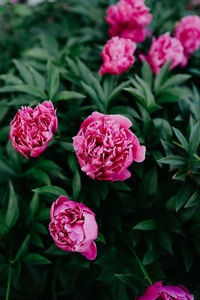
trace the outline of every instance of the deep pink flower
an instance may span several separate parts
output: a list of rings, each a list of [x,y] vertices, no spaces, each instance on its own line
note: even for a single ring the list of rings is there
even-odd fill
[[[177,24],[175,28],[175,37],[180,40],[181,43],[184,49],[185,60],[184,61],[182,65],[184,66],[187,64],[188,58],[191,54],[195,52],[200,46],[200,17],[196,15],[190,15],[192,16],[187,16],[181,19]]]
[[[52,204],[50,214],[51,222],[49,226],[50,233],[54,241],[58,247],[64,250],[76,252],[79,252],[83,255],[90,260],[95,260],[97,253],[96,245],[94,241],[97,237],[98,233],[98,227],[95,218],[95,214],[87,207],[81,203],[74,202],[69,200],[66,196],[61,196]]]
[[[107,9],[107,13],[106,20],[110,25],[109,33],[111,37],[118,36],[131,39],[135,42],[142,42],[145,38],[146,34],[145,30],[145,26],[151,22],[152,16],[149,12],[149,9],[145,5],[143,0],[120,0],[116,5],[112,5]]]
[[[126,169],[131,165],[133,161],[142,162],[145,158],[145,147],[140,145],[137,138],[129,128],[132,126],[131,120],[121,115],[104,115],[94,111],[82,124],[78,133],[73,139],[74,140],[73,145],[82,171],[84,171],[87,175],[93,179],[116,181],[117,180],[124,180],[130,177],[131,173]]]
[[[135,60],[133,56],[134,53],[136,48],[136,44],[131,40],[117,37],[114,37],[106,43],[102,52],[102,57],[104,62],[100,69],[99,74],[101,75],[105,73],[108,73],[116,75],[125,72],[128,68],[132,66]]]
[[[162,281],[158,282],[157,282],[149,286],[146,290],[143,296],[137,297],[136,296],[135,300],[194,300],[194,296],[190,294],[188,290],[182,285],[176,286],[162,286]]]
[[[165,33],[157,38],[156,40],[154,37],[149,51],[148,56],[140,55],[140,59],[142,60],[146,59],[152,68],[153,71],[156,75],[160,70],[160,69],[165,63],[171,59],[172,61],[170,68],[171,69],[175,68],[178,65],[183,63],[184,57],[184,51],[183,47],[178,39],[174,38],[171,37],[169,33]]]
[[[15,149],[23,155],[24,157],[29,158],[29,156],[38,157],[46,148],[49,143],[53,137],[53,133],[57,132],[58,125],[58,121],[54,107],[51,101],[45,101],[40,104],[34,109],[30,107],[22,107],[17,113],[11,123],[11,127],[9,135],[11,141]]]

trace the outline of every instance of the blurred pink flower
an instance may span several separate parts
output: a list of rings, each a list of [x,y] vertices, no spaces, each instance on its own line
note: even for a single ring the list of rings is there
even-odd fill
[[[149,12],[149,8],[145,7],[144,0],[119,0],[119,2],[115,5],[110,6],[107,10],[107,15],[105,19],[110,26],[109,33],[111,37],[118,36],[131,39],[135,42],[142,42],[145,38],[146,34],[145,27],[147,25],[151,22],[152,16]]]
[[[10,0],[10,2],[15,3],[19,2],[19,0]]]
[[[153,39],[149,52],[147,56],[141,55],[139,56],[141,60],[145,60],[149,63],[152,68],[153,71],[156,75],[160,70],[160,69],[165,63],[171,59],[172,61],[170,68],[171,69],[175,68],[178,65],[182,64],[184,60],[184,51],[183,47],[178,39],[174,38],[171,37],[169,33],[165,33],[157,38],[157,39],[153,38]]]
[[[149,286],[146,290],[143,296],[137,297],[136,296],[135,300],[194,300],[194,296],[190,294],[188,290],[182,285],[176,286],[162,286],[162,282],[160,281],[161,282],[157,282]]]
[[[182,18],[177,24],[175,28],[175,32],[174,36],[178,39],[179,39],[184,49],[184,53],[185,57],[184,62],[182,65],[184,66],[187,64],[188,58],[191,54],[195,52],[200,46],[200,17],[196,15],[190,15],[192,16],[187,16]]]
[[[69,200],[66,196],[61,196],[52,204],[50,214],[51,222],[49,226],[50,233],[54,241],[58,247],[64,250],[76,252],[79,252],[83,255],[90,260],[95,260],[97,253],[96,245],[94,241],[97,237],[98,233],[98,227],[96,222],[94,213],[87,207],[81,203],[74,202]]]
[[[200,5],[200,0],[192,0],[191,3],[193,5]]]
[[[58,125],[58,121],[54,107],[51,101],[45,101],[40,104],[34,109],[30,107],[23,107],[19,110],[11,123],[11,127],[9,135],[11,141],[14,148],[24,156],[28,159],[30,156],[34,157],[38,157],[46,148],[49,143],[53,137],[53,133],[57,132]]]
[[[131,40],[118,37],[113,37],[111,40],[107,41],[107,42],[102,52],[103,64],[100,69],[99,74],[101,75],[105,73],[108,73],[116,75],[120,74],[124,72],[133,65],[133,64],[135,60],[133,56],[134,53],[136,48],[136,44]]]
[[[131,120],[121,115],[104,115],[94,111],[82,124],[78,133],[73,139],[74,140],[73,145],[82,171],[84,171],[87,175],[93,179],[114,181],[119,180],[124,180],[130,177],[131,173],[126,169],[131,165],[133,161],[142,162],[145,158],[145,147],[140,145],[137,138],[129,128],[132,126]]]

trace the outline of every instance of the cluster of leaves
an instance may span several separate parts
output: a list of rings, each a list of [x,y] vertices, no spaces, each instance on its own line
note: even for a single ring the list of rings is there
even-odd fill
[[[199,155],[200,143],[200,92],[198,87],[200,60],[198,51],[191,59],[187,68],[169,72],[170,61],[164,65],[159,74],[154,76],[148,64],[137,61],[130,71],[120,76],[105,75],[101,78],[98,73],[101,62],[100,54],[103,45],[108,38],[106,25],[104,19],[106,8],[116,1],[94,0],[58,0],[52,3],[47,1],[33,7],[21,3],[14,5],[8,3],[0,6],[0,188],[0,296],[12,299],[65,299],[70,296],[74,299],[114,299],[127,300],[141,294],[151,281],[164,280],[169,284],[183,283],[198,299],[200,295],[198,273],[200,257],[200,159]],[[134,164],[130,168],[133,177],[124,182],[108,182],[94,181],[81,172],[72,145],[72,137],[77,133],[82,121],[93,111],[97,111],[108,114],[123,114],[133,122],[133,130],[147,150],[146,160],[141,164]],[[97,259],[93,262],[86,261],[80,254],[63,251],[54,245],[48,231],[50,205],[61,195],[67,195],[71,199],[82,202],[95,212],[99,228],[99,235],[97,240],[98,254]],[[34,106],[47,99],[52,100],[56,108],[59,121],[59,132],[39,158],[27,160],[13,148],[9,139],[9,123],[22,105]],[[146,2],[151,8],[155,18],[151,26],[155,35],[172,30],[175,22],[186,13],[186,1],[158,1],[150,0]],[[139,47],[146,49],[149,39]]]

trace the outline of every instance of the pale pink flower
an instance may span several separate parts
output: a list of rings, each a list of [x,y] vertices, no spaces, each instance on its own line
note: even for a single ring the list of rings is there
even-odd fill
[[[66,196],[61,196],[52,204],[50,214],[51,222],[49,226],[50,233],[54,241],[58,247],[64,250],[76,252],[79,252],[83,255],[90,260],[95,260],[97,253],[96,245],[94,241],[97,237],[98,233],[98,227],[95,218],[95,214],[87,207],[81,203],[74,202],[69,200]]]
[[[137,297],[136,296],[135,300],[168,300],[166,299],[173,300],[194,300],[194,296],[190,294],[190,293],[183,285],[175,286],[163,286],[161,281],[159,282],[157,282],[149,286],[146,290],[143,296]]]
[[[132,126],[131,120],[121,115],[104,115],[94,111],[82,124],[78,133],[73,139],[74,140],[73,145],[82,171],[84,171],[87,175],[93,179],[114,181],[119,180],[124,180],[130,177],[131,173],[126,169],[131,165],[133,161],[142,162],[145,158],[145,147],[140,145],[137,138],[129,128]]]
[[[19,0],[10,0],[10,2],[15,3],[19,2]]]
[[[133,56],[134,53],[136,49],[136,44],[131,40],[118,37],[113,37],[112,39],[107,42],[101,54],[103,59],[103,64],[100,69],[99,74],[101,75],[105,73],[108,73],[116,75],[120,74],[124,72],[133,65],[133,64],[135,60]]]
[[[21,153],[24,157],[29,158],[29,156],[38,157],[46,148],[48,144],[53,138],[53,134],[57,131],[58,125],[58,121],[54,107],[51,101],[45,101],[40,104],[34,109],[30,107],[23,107],[18,111],[13,120],[10,124],[11,126],[9,136],[13,146],[17,151]]]
[[[200,0],[192,0],[191,3],[193,5],[200,5]]]
[[[145,6],[144,0],[120,0],[116,5],[112,5],[107,9],[107,13],[106,20],[110,26],[109,33],[111,37],[118,36],[131,39],[135,42],[142,42],[145,38],[146,34],[145,27],[151,22],[152,16],[149,12],[149,8]]]
[[[172,62],[170,68],[171,69],[175,68],[177,65],[181,65],[183,63],[184,57],[184,51],[183,47],[178,39],[174,38],[171,37],[169,33],[165,33],[157,38],[156,40],[154,37],[149,51],[148,56],[140,55],[140,59],[143,60],[145,59],[150,65],[151,66],[154,73],[157,74],[160,70],[160,69],[167,61],[172,60]]]
[[[196,15],[190,15],[192,16],[187,16],[182,18],[177,24],[175,28],[175,34],[174,34],[177,39],[179,39],[184,49],[184,53],[185,57],[184,61],[182,65],[184,66],[187,64],[188,58],[191,54],[195,52],[200,46],[200,17]]]

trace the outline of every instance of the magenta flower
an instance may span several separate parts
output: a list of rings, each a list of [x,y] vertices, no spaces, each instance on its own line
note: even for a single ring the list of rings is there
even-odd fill
[[[162,281],[158,282],[157,282],[149,286],[146,290],[143,296],[137,297],[136,296],[135,300],[194,300],[194,296],[190,294],[188,290],[182,285],[176,286],[162,286]]]
[[[97,253],[96,245],[94,241],[97,237],[98,233],[98,227],[96,222],[94,213],[87,207],[80,203],[75,202],[70,200],[65,196],[61,196],[52,204],[50,214],[51,222],[49,226],[50,233],[54,241],[58,247],[64,250],[75,252],[79,252],[83,255],[90,260],[95,260]]]
[[[190,15],[192,16],[187,16],[181,19],[177,24],[175,28],[175,37],[180,40],[181,43],[184,49],[184,52],[185,58],[182,65],[184,66],[187,64],[188,58],[191,54],[195,52],[200,46],[200,17],[196,15]]]
[[[145,59],[150,65],[151,66],[154,73],[157,74],[160,70],[160,69],[165,63],[171,59],[172,61],[170,68],[171,69],[175,68],[178,65],[182,64],[184,59],[184,51],[183,47],[178,39],[174,38],[171,37],[169,33],[165,33],[157,38],[156,40],[154,37],[149,51],[148,56],[140,55],[140,59],[143,60]]]
[[[114,37],[106,43],[102,52],[103,64],[100,69],[99,74],[101,75],[105,73],[108,73],[116,75],[120,74],[124,72],[133,65],[133,64],[135,60],[133,56],[134,53],[136,48],[136,44],[131,40],[117,37]]]
[[[152,16],[149,12],[149,9],[145,5],[143,0],[121,0],[115,5],[113,5],[108,8],[107,13],[106,20],[110,26],[109,33],[111,37],[118,36],[131,39],[135,42],[142,42],[145,38],[146,34],[145,29],[146,25],[147,25],[151,22]]]
[[[104,115],[94,111],[82,124],[78,133],[73,139],[74,140],[73,145],[82,171],[84,171],[87,175],[93,179],[114,181],[119,180],[124,180],[130,177],[131,173],[126,169],[131,165],[133,161],[142,162],[145,158],[145,147],[140,145],[137,138],[129,128],[132,126],[131,120],[121,115]]]
[[[14,148],[24,156],[28,159],[29,156],[34,157],[38,157],[46,148],[48,144],[53,138],[53,134],[57,131],[58,125],[58,121],[54,107],[51,101],[45,101],[40,104],[34,109],[30,107],[23,107],[19,110],[11,123],[11,127],[9,135],[11,141]]]

